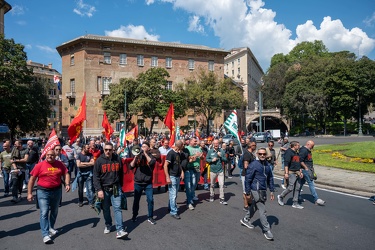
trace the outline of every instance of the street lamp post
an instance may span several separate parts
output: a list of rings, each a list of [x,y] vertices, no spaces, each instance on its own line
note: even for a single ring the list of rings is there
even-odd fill
[[[259,132],[262,132],[262,93],[260,89],[259,92]]]
[[[127,101],[126,96],[127,94],[126,89],[125,87],[124,96],[124,125],[125,135],[126,133],[127,128],[126,125],[126,109]]]
[[[362,125],[361,110],[360,96],[358,94],[358,101],[359,117],[359,125],[358,132],[358,136],[363,136]]]

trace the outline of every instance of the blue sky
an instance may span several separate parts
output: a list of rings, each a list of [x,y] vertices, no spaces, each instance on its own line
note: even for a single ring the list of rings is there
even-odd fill
[[[349,50],[360,56],[365,55],[374,60],[375,56],[375,0],[262,0],[141,0],[68,0],[62,1],[32,0],[6,0],[14,8],[5,15],[5,37],[14,39],[16,43],[23,44],[29,60],[45,64],[52,63],[54,68],[61,72],[61,59],[55,48],[62,43],[86,34],[105,35],[162,41],[204,45],[229,50],[236,47],[250,47],[265,72],[268,69],[272,56],[277,53],[287,54],[297,43],[304,41],[322,40],[331,52]]]

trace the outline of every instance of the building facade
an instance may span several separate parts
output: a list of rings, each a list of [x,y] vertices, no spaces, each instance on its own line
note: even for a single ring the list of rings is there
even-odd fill
[[[201,70],[212,71],[220,77],[224,77],[224,57],[229,53],[224,50],[211,48],[204,46],[152,41],[93,35],[85,35],[64,43],[56,48],[62,58],[63,89],[62,110],[62,124],[64,128],[68,126],[75,115],[82,99],[84,91],[86,94],[87,109],[86,114],[87,118],[83,130],[83,135],[100,135],[103,130],[101,126],[103,114],[102,105],[103,98],[110,94],[109,85],[119,83],[121,78],[136,78],[139,73],[144,72],[153,67],[161,67],[166,69],[171,76],[167,80],[168,88],[174,89],[174,85],[178,83],[186,83],[187,79],[197,75]],[[177,120],[180,126],[191,125],[196,121],[199,125],[200,119],[196,119],[192,111],[185,117]],[[163,132],[167,130],[163,125],[163,121],[158,121],[154,126],[154,132]],[[150,121],[146,120],[143,127],[150,128]],[[215,125],[223,123],[223,116],[220,121],[214,121]],[[118,131],[119,123],[113,125]],[[136,117],[134,122],[137,123],[140,117]]]
[[[259,91],[261,84],[261,80],[264,74],[264,73],[257,60],[254,55],[250,49],[246,47],[236,48],[230,50],[230,54],[227,55],[224,60],[224,74],[240,84],[242,84],[244,91],[244,98],[247,103],[247,110],[254,110],[256,105],[255,102],[259,103]]]
[[[61,130],[62,108],[61,104],[62,100],[61,89],[58,84],[54,82],[54,77],[58,76],[61,82],[62,75],[55,69],[53,69],[52,64],[45,65],[45,64],[38,63],[27,60],[27,66],[32,69],[33,73],[34,81],[38,81],[44,83],[48,92],[48,96],[51,104],[51,113],[49,118],[48,116],[48,128],[44,131],[39,131],[40,135],[48,135],[54,128],[58,136],[61,134]]]
[[[5,27],[4,20],[4,15],[12,9],[11,5],[5,1],[4,0],[0,0],[0,34],[4,34],[4,25]]]

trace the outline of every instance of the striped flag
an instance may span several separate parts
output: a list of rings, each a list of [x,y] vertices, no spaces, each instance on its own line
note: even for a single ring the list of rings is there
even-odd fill
[[[237,113],[234,109],[227,119],[224,124],[224,126],[231,134],[237,138],[240,143],[240,141],[238,133]]]
[[[120,131],[120,147],[124,148],[125,146],[126,148],[126,134],[124,126],[123,125]]]
[[[180,127],[178,124],[176,127],[176,140],[175,138],[176,142],[178,140],[180,140]]]

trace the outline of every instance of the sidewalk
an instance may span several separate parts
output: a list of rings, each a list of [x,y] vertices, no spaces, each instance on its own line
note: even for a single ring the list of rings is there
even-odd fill
[[[359,172],[323,166],[315,165],[314,167],[317,174],[318,178],[315,182],[320,188],[325,186],[330,189],[347,193],[369,197],[375,195],[375,174],[371,173]],[[284,172],[280,170],[281,166],[281,161],[274,171],[275,176],[283,177]]]

